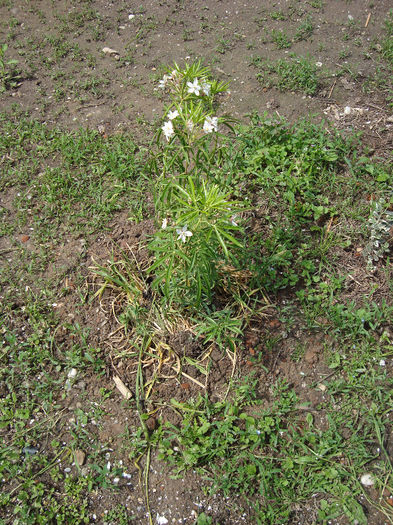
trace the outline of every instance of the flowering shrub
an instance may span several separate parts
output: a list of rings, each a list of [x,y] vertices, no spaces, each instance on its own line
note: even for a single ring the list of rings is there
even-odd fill
[[[153,159],[152,165],[156,175],[155,198],[157,221],[160,226],[150,245],[156,259],[150,270],[155,273],[154,286],[162,291],[168,301],[174,300],[197,306],[205,299],[211,299],[213,289],[218,280],[221,261],[230,259],[242,245],[234,233],[242,231],[235,218],[243,208],[241,203],[233,201],[227,190],[212,180],[211,172],[218,169],[225,152],[220,140],[222,127],[232,130],[233,118],[216,116],[217,96],[227,90],[227,85],[210,79],[208,70],[197,63],[180,69],[177,65],[160,80],[159,85],[169,96],[171,100],[165,111],[165,119],[157,135],[158,153]]]

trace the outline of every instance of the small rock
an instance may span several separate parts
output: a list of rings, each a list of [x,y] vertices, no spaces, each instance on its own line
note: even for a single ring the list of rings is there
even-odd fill
[[[281,326],[281,322],[277,319],[272,319],[274,320],[269,321],[268,326],[271,328],[275,329],[280,327]]]
[[[155,418],[153,417],[149,417],[146,422],[146,425],[149,431],[151,431],[155,430],[157,422]]]
[[[77,374],[77,370],[74,368],[73,368],[68,372],[67,377],[68,379],[75,378]]]
[[[119,55],[119,52],[115,50],[108,47],[104,47],[102,50],[103,53],[112,56]]]
[[[327,389],[326,385],[325,385],[322,383],[321,383],[317,385],[317,389],[321,391],[321,392],[325,392]]]
[[[84,464],[86,457],[86,453],[79,449],[74,452],[74,458],[76,463],[80,466],[81,466]]]
[[[23,448],[23,453],[28,456],[29,455],[34,455],[38,453],[38,448],[34,447],[33,447],[28,446]]]
[[[312,364],[316,362],[317,360],[317,349],[316,349],[312,347],[306,351],[304,355],[304,359],[308,364]]]

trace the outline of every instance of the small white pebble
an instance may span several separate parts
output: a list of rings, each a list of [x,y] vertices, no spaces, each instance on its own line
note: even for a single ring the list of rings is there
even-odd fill
[[[115,477],[113,480],[113,484],[117,485],[119,483],[120,479],[121,478]]]
[[[360,481],[363,486],[370,487],[374,485],[375,481],[374,476],[370,473],[366,473],[361,476]]]
[[[72,368],[68,373],[67,377],[70,379],[73,378],[75,378],[77,374],[77,370],[74,368]]]
[[[383,359],[381,359],[379,363],[380,366],[384,367],[386,364],[385,360]]]

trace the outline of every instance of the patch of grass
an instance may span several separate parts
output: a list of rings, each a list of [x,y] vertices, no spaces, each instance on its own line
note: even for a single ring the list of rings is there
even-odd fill
[[[246,197],[249,204],[241,213],[257,219],[247,229],[247,242],[238,264],[219,283],[216,303],[193,312],[162,308],[144,271],[128,253],[116,253],[110,264],[95,269],[102,284],[96,296],[112,293],[116,296],[116,314],[127,335],[127,348],[120,357],[136,364],[136,403],[142,426],[132,434],[133,458],[139,462],[147,450],[147,466],[154,448],[178,475],[190,468],[204,477],[207,489],[232,498],[238,494],[240,504],[252,509],[256,523],[283,523],[301,520],[299,509],[312,498],[315,503],[313,521],[323,523],[343,516],[351,522],[367,523],[361,497],[391,518],[392,513],[381,494],[392,485],[392,471],[385,444],[391,428],[392,382],[386,362],[392,357],[391,327],[393,315],[390,299],[373,301],[372,294],[351,300],[345,296],[348,278],[340,269],[340,252],[368,236],[367,222],[372,205],[367,198],[391,195],[392,167],[374,163],[362,149],[359,137],[345,138],[330,128],[301,121],[292,126],[283,121],[253,116],[250,126],[236,126],[236,139],[226,141],[217,164],[212,164],[209,176],[233,198]],[[70,239],[103,230],[116,211],[129,209],[135,221],[146,216],[146,195],[150,182],[144,156],[129,134],[110,135],[82,129],[72,132],[51,128],[18,112],[0,116],[1,191],[10,196],[6,207],[1,208],[1,234],[15,237],[27,228],[35,251],[11,241],[18,257],[7,259],[0,277],[2,292],[1,318],[0,427],[8,436],[0,452],[0,473],[5,491],[0,496],[1,512],[10,513],[22,523],[92,523],[90,496],[113,485],[102,446],[92,425],[99,430],[105,408],[80,396],[83,406],[75,409],[64,446],[60,438],[64,431],[60,404],[71,367],[76,369],[79,378],[87,370],[96,376],[106,372],[103,352],[90,346],[87,328],[58,319],[55,305],[70,293],[57,277],[49,286],[42,276],[64,234]],[[325,395],[319,406],[310,407],[282,381],[260,392],[260,377],[246,377],[228,386],[227,396],[218,401],[201,394],[183,403],[174,399],[165,403],[153,396],[156,385],[168,375],[187,378],[203,390],[211,374],[211,351],[230,357],[234,377],[238,355],[243,353],[244,329],[262,324],[264,289],[276,300],[276,291],[296,286],[297,293],[277,316],[289,331],[300,318],[306,329],[330,334],[324,348],[331,374],[322,380]],[[274,75],[277,87],[313,93],[319,81],[310,59],[291,55],[290,60],[268,65],[257,58],[255,65]],[[269,332],[256,346],[250,362],[259,371],[284,340],[284,335]],[[79,245],[64,266],[56,269],[63,277],[83,264],[87,245]],[[153,432],[145,425],[150,413],[162,409],[175,413],[177,425],[159,421]],[[65,473],[77,450],[89,451],[89,468]],[[178,353],[171,343],[172,335],[185,332],[195,353]],[[373,473],[378,502],[373,502],[358,480],[365,472]],[[134,517],[116,506],[107,513],[105,521],[126,524]],[[101,77],[84,79],[77,87],[99,96]],[[300,340],[291,357],[300,366],[308,346]],[[59,60],[76,52],[57,41],[52,44]],[[377,268],[388,271],[389,260],[381,259]],[[86,292],[80,289],[80,309],[85,308]],[[202,512],[197,523],[213,522]],[[142,366],[144,357],[154,364],[151,369]],[[102,402],[111,394],[109,389],[101,391]],[[61,72],[54,72],[57,81],[63,82]],[[304,386],[319,390],[320,383]],[[117,465],[110,473],[121,475]],[[56,432],[58,440],[47,437]]]
[[[272,11],[269,15],[272,20],[276,20],[285,21],[287,18],[286,14],[281,10],[275,10],[277,11]]]
[[[217,40],[217,44],[215,48],[216,52],[220,54],[224,54],[229,50],[232,48],[232,43],[230,39],[227,39],[223,37],[222,37]]]
[[[385,22],[385,30],[386,34],[382,40],[381,45],[382,51],[381,49],[382,57],[393,67],[393,10],[391,10]]]
[[[301,22],[298,27],[295,34],[294,39],[296,41],[300,41],[307,40],[313,33],[314,27],[312,22],[312,18],[309,16],[307,16],[304,21]]]
[[[97,132],[93,131],[64,132],[50,128],[37,122],[22,118],[17,124],[9,120],[8,116],[3,115],[0,124],[2,131],[0,142],[0,154],[8,153],[10,159],[3,165],[4,173],[0,185],[1,189],[13,187],[19,188],[19,194],[15,200],[15,206],[18,212],[18,223],[23,224],[32,211],[37,220],[33,236],[46,236],[45,232],[72,229],[95,228],[111,218],[113,212],[132,200],[131,195],[139,196],[146,181],[142,170],[141,154],[137,154],[138,149],[130,136],[120,134],[105,138]],[[49,168],[46,162],[49,158],[56,159]],[[12,168],[13,162],[18,159],[18,171]],[[36,152],[33,157],[31,151]]]
[[[255,514],[256,523],[266,524],[285,523],[296,515],[296,505],[316,494],[321,495],[315,517],[321,520],[344,515],[362,524],[367,524],[367,519],[357,499],[363,494],[358,478],[364,471],[364,465],[374,460],[374,470],[381,483],[386,475],[391,476],[391,469],[385,458],[374,454],[369,447],[370,440],[384,438],[386,416],[381,418],[382,410],[378,410],[378,416],[370,417],[360,427],[337,410],[327,409],[326,422],[323,429],[314,421],[313,413],[305,407],[299,409],[297,396],[283,384],[278,383],[273,390],[273,400],[269,408],[262,408],[256,389],[257,381],[248,377],[246,382],[235,386],[232,399],[213,403],[206,397],[200,397],[187,403],[172,402],[173,409],[183,415],[180,427],[167,423],[163,426],[159,444],[160,457],[170,463],[178,474],[187,469],[194,469],[209,480],[211,492],[221,491],[226,497],[237,493],[252,507]]]
[[[257,75],[257,79],[264,85],[268,87],[276,86],[282,91],[296,91],[304,93],[308,95],[314,95],[317,91],[320,85],[320,81],[318,77],[318,69],[313,60],[309,57],[304,57],[291,53],[288,59],[280,59],[275,62],[266,61],[259,57],[254,57],[252,62],[260,71]]]
[[[225,182],[233,187],[235,195],[238,187],[249,196],[250,202],[257,208],[263,224],[263,234],[255,233],[249,236],[243,263],[252,272],[251,287],[258,286],[262,283],[270,289],[302,282],[310,283],[319,281],[326,269],[335,264],[328,254],[333,246],[344,246],[351,242],[325,231],[326,224],[347,216],[350,202],[358,201],[356,220],[363,225],[368,219],[370,205],[362,203],[360,194],[366,195],[370,192],[386,192],[392,175],[389,168],[373,164],[373,169],[366,168],[363,157],[358,157],[356,151],[358,144],[356,137],[345,139],[333,130],[328,135],[323,128],[309,123],[297,123],[295,128],[290,128],[283,122],[255,117],[255,125],[243,130],[240,151],[227,146],[230,152],[225,164]],[[258,250],[257,246],[263,246],[263,256],[254,258],[251,254]],[[255,262],[251,269],[246,260]]]
[[[278,49],[286,49],[291,47],[292,45],[291,41],[288,37],[285,32],[279,30],[273,29],[272,32],[272,39],[273,41],[276,45]]]

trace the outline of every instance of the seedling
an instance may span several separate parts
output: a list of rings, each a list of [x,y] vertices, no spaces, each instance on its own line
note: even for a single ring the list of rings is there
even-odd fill
[[[0,45],[0,92],[4,92],[8,89],[17,87],[17,81],[19,78],[15,70],[15,67],[18,61],[13,59],[7,60],[5,56],[9,45],[5,43]]]

